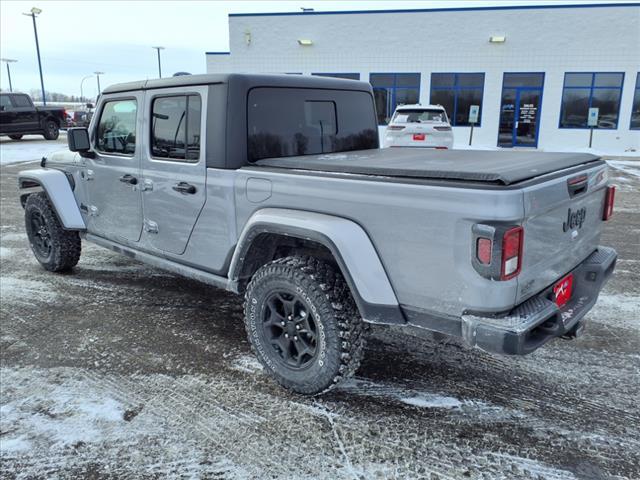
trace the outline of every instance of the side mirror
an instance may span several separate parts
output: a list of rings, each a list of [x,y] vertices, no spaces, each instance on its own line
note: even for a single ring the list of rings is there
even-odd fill
[[[86,108],[89,109],[93,109],[94,107],[95,106],[91,103],[86,103]]]
[[[68,129],[67,133],[68,145],[69,150],[73,152],[77,152],[81,154],[85,153],[89,153],[91,148],[89,136],[87,128],[81,127],[83,128],[72,128]]]

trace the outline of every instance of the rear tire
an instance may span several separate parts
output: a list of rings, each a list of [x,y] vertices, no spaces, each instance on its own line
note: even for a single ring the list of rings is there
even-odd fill
[[[16,141],[22,139],[23,135],[21,134],[11,134],[13,135],[9,135],[9,138]]]
[[[292,256],[276,260],[262,267],[256,272],[248,286],[245,297],[245,326],[254,352],[266,370],[280,385],[294,392],[307,395],[324,393],[355,373],[362,358],[365,344],[364,325],[348,287],[342,275],[326,262],[310,257]]]
[[[77,231],[64,230],[61,225],[54,210],[45,193],[41,192],[29,195],[25,205],[25,227],[32,251],[40,264],[48,271],[60,272],[69,270],[78,263],[81,252],[81,241]]]
[[[46,140],[57,140],[59,136],[59,127],[58,123],[53,120],[49,119],[44,122],[44,131],[43,135]]]

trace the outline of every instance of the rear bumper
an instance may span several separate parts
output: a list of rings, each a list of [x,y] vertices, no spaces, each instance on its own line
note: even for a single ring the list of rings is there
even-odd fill
[[[567,304],[559,308],[552,299],[552,287],[548,288],[536,296],[519,305],[507,315],[502,317],[487,317],[472,315],[463,315],[461,329],[462,337],[467,344],[492,352],[511,355],[524,355],[532,352],[553,338],[561,336],[574,337],[580,334],[584,326],[583,318],[594,305],[602,288],[614,270],[617,258],[617,254],[614,249],[601,246],[573,270],[574,278],[572,297]]]

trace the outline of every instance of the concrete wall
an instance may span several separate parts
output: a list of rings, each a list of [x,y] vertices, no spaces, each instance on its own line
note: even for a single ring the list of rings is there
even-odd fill
[[[371,72],[421,72],[420,103],[429,103],[430,75],[434,72],[485,72],[482,125],[474,130],[474,146],[496,147],[503,72],[545,72],[538,147],[545,150],[563,150],[587,147],[589,133],[588,129],[562,129],[558,128],[564,72],[624,72],[625,76],[617,130],[596,130],[593,148],[612,153],[640,149],[640,131],[629,129],[632,101],[637,74],[640,70],[640,5],[607,7],[487,9],[340,14],[251,15],[233,15],[229,16],[230,34],[230,55],[207,55],[207,72],[212,73],[235,72],[311,73],[316,72],[359,72],[362,80],[368,81]],[[455,127],[456,145],[464,144],[468,139],[468,127]],[[488,40],[491,35],[506,35],[506,43],[492,44]],[[312,39],[313,46],[300,46],[297,39]]]

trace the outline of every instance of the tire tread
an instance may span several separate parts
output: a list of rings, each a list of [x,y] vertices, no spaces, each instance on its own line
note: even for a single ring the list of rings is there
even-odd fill
[[[58,272],[68,271],[78,263],[81,253],[81,240],[77,231],[65,230],[62,226],[54,209],[50,201],[44,192],[41,192],[29,195],[25,207],[25,213],[31,208],[37,208],[45,218],[49,230],[51,234],[53,246],[53,255],[49,262],[43,262],[38,259],[44,268],[49,271]]]
[[[329,383],[321,386],[311,393],[317,395],[325,393],[353,375],[359,367],[364,354],[366,331],[366,325],[361,318],[348,286],[341,273],[327,262],[310,256],[290,256],[277,259],[263,266],[255,273],[245,293],[245,327],[250,335],[248,305],[253,285],[265,276],[276,275],[287,275],[297,284],[309,287],[313,290],[317,285],[318,293],[324,295],[330,306],[340,339],[340,350],[338,358],[339,364],[336,369],[337,372]],[[276,378],[285,388],[301,393],[313,389],[315,379],[309,379],[309,384],[301,388],[282,378]],[[250,342],[253,353],[260,358],[252,342]]]

